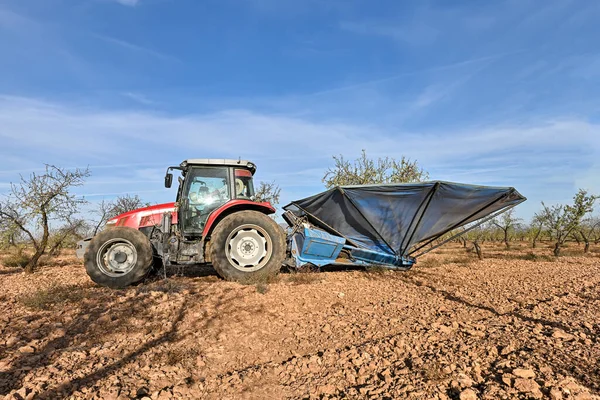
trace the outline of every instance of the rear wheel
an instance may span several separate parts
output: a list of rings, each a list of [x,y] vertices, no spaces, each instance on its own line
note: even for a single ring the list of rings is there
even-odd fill
[[[84,257],[86,271],[92,280],[100,285],[115,288],[122,288],[141,281],[148,273],[152,267],[153,253],[150,241],[143,233],[135,229],[124,227],[113,227],[101,232],[91,240]]]
[[[210,255],[213,266],[219,275],[229,281],[251,282],[266,279],[277,274],[281,268],[285,255],[285,241],[284,234],[275,221],[264,214],[256,211],[239,211],[226,217],[218,223],[211,236],[210,247]]]

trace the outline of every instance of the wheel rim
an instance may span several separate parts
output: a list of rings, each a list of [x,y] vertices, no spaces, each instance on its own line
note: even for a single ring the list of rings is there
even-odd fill
[[[225,250],[228,260],[233,267],[244,272],[251,272],[256,271],[265,266],[270,259],[272,254],[272,241],[270,237],[262,227],[252,224],[247,224],[238,227],[230,233],[226,241]]]
[[[96,262],[101,272],[106,275],[112,277],[120,277],[132,271],[137,262],[137,252],[134,245],[129,240],[119,238],[109,240],[102,245],[99,250],[96,257]]]

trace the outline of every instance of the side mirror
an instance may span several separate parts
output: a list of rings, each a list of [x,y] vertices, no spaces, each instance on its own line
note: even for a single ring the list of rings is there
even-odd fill
[[[165,181],[164,183],[166,188],[170,188],[172,185],[173,175],[171,173],[167,173],[165,176]]]

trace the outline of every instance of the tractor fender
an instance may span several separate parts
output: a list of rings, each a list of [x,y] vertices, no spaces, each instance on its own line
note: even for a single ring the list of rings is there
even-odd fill
[[[261,212],[267,215],[274,214],[276,211],[274,207],[268,202],[256,202],[248,200],[233,200],[228,202],[210,214],[204,227],[203,233],[202,235],[205,241],[209,236],[220,220],[221,220],[228,215],[238,211],[252,210]]]

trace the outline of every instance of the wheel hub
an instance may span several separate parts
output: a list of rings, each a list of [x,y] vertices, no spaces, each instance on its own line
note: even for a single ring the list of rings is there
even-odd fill
[[[97,254],[97,263],[100,270],[105,274],[112,277],[117,277],[129,273],[135,266],[137,262],[137,253],[133,244],[125,239],[112,239],[103,244]]]
[[[227,255],[235,268],[248,272],[260,269],[268,260],[268,255],[270,255],[270,245],[265,237],[265,233],[259,231],[260,227],[251,226],[247,227],[245,226],[239,228],[230,234],[227,243]]]
[[[119,252],[115,254],[114,258],[118,263],[122,263],[126,261],[127,259],[127,254],[123,252]]]
[[[244,239],[238,246],[238,248],[242,257],[246,258],[251,257],[255,254],[258,248],[258,246],[256,242],[253,238],[244,238]]]

